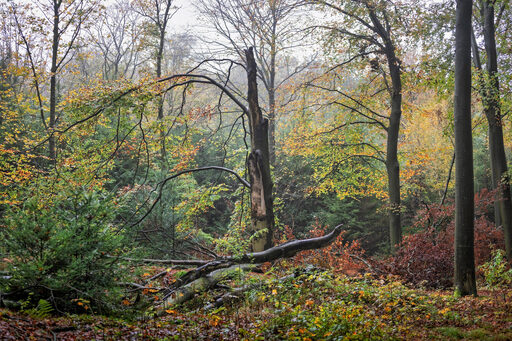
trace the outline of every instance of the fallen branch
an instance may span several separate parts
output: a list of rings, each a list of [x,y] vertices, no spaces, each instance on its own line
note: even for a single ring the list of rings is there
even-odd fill
[[[211,262],[207,260],[200,260],[196,259],[192,260],[179,260],[157,259],[148,259],[144,258],[140,259],[136,258],[121,257],[109,255],[106,256],[109,258],[114,258],[131,262],[146,263],[169,264],[173,265],[190,266],[200,266],[205,265]]]
[[[153,290],[156,292],[162,291],[166,289],[165,288],[155,287],[141,285],[137,283],[129,282],[120,282],[122,283],[117,283],[121,286],[134,288],[134,290]]]
[[[242,272],[249,271],[258,265],[253,264],[237,264],[229,267],[215,270],[193,281],[170,292],[166,297],[163,303],[156,308],[156,316],[160,316],[164,314],[166,309],[169,307],[183,303],[189,300],[197,293],[207,291],[221,281],[232,278]]]
[[[321,248],[326,246],[333,242],[340,234],[342,225],[338,225],[329,234],[319,237],[307,239],[290,241],[263,251],[245,254],[240,256],[234,256],[226,257],[214,260],[202,265],[196,269],[190,271],[176,281],[168,290],[163,299],[163,303],[156,308],[156,315],[160,316],[164,314],[167,307],[183,303],[192,298],[196,293],[207,291],[218,283],[231,277],[235,274],[241,271],[248,271],[253,269],[259,264],[276,260],[282,258],[289,258],[302,251]]]
[[[227,268],[236,264],[259,264],[276,260],[282,258],[288,258],[293,256],[299,252],[308,250],[321,248],[326,246],[333,242],[340,234],[342,225],[340,224],[333,229],[329,234],[319,237],[307,239],[290,241],[273,247],[263,251],[234,256],[225,257],[204,263],[196,269],[190,271],[183,276],[174,284],[173,289],[185,285],[186,285],[211,272],[220,269]]]
[[[319,237],[300,240],[295,240],[281,244],[260,252],[251,253],[240,256],[233,256],[224,258],[223,260],[235,263],[249,263],[253,264],[269,262],[282,258],[289,258],[302,251],[322,248],[330,244],[338,237],[341,232],[342,223],[333,229],[329,234]]]

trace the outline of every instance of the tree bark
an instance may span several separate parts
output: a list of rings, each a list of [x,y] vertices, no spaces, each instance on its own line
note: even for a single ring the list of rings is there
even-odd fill
[[[401,228],[401,216],[400,212],[401,208],[400,189],[400,174],[398,156],[397,154],[402,102],[400,70],[397,59],[394,52],[394,48],[389,47],[387,52],[393,90],[391,102],[391,112],[389,122],[387,140],[386,166],[388,178],[389,206],[389,226],[391,251],[396,251],[397,246],[401,241],[402,237]]]
[[[49,122],[48,127],[50,135],[48,140],[49,146],[49,158],[51,163],[55,163],[56,157],[56,144],[55,137],[53,134],[55,129],[56,123],[57,90],[57,70],[58,66],[57,62],[60,37],[59,29],[60,17],[60,9],[61,1],[53,1],[53,22],[52,45],[50,73],[50,91],[49,114]]]
[[[171,9],[174,0],[167,0],[164,2],[165,8],[162,17],[159,12],[161,7],[155,1],[156,7],[155,19],[158,32],[158,46],[156,56],[156,76],[159,80],[162,76],[162,64],[164,52],[166,32],[169,21],[172,16]],[[157,119],[160,124],[160,155],[163,167],[166,167],[166,154],[167,156],[165,145],[165,130],[163,126],[164,112],[164,94],[161,94],[158,100],[158,110]]]
[[[274,220],[272,190],[273,186],[270,169],[269,137],[268,133],[269,123],[268,119],[263,117],[258,101],[257,78],[256,62],[254,58],[253,49],[249,48],[245,52],[247,67],[248,91],[248,112],[251,137],[251,144],[252,150],[248,158],[248,169],[251,187],[251,225],[250,230],[253,235],[251,242],[251,251],[257,252],[268,248],[272,246],[272,239],[274,228]]]
[[[269,109],[268,113],[269,123],[269,161],[271,165],[275,165],[275,127],[276,123],[275,120],[276,114],[275,110],[276,104],[275,93],[276,63],[277,47],[276,34],[277,26],[277,22],[275,19],[273,22],[271,36],[270,60],[269,79],[268,91],[269,101]],[[275,3],[273,3],[273,8],[272,12],[273,12],[275,16]]]
[[[396,55],[396,49],[390,35],[389,29],[386,29],[377,16],[373,7],[367,3],[370,18],[377,32],[384,42],[385,53],[391,79],[391,110],[389,118],[389,124],[387,128],[386,165],[388,180],[389,210],[389,230],[391,251],[395,252],[398,244],[400,243],[402,238],[401,223],[401,216],[400,212],[401,208],[400,189],[400,173],[398,157],[398,144],[400,124],[402,109],[402,87],[400,61]]]
[[[191,298],[197,293],[206,291],[221,281],[226,279],[234,275],[240,271],[248,271],[254,268],[258,264],[273,261],[282,258],[287,258],[292,257],[299,252],[314,249],[322,248],[332,243],[338,237],[342,230],[342,225],[338,225],[329,234],[319,237],[300,240],[294,240],[271,248],[260,252],[256,252],[245,254],[241,256],[231,256],[212,261],[189,272],[180,278],[176,283],[177,285],[170,289],[162,304],[157,309],[157,315],[162,314],[167,307],[185,302]]]
[[[456,172],[456,190],[455,201],[456,205],[455,220],[455,282],[456,292],[462,296],[471,294],[476,296],[476,289],[474,255],[474,192],[472,135],[471,118],[471,42],[472,30],[471,26],[472,10],[472,0],[457,0],[456,17],[455,50],[455,90],[454,101]]]
[[[242,272],[249,271],[256,266],[252,264],[247,264],[237,265],[239,264],[226,268],[218,269],[183,286],[172,292],[157,309],[157,316],[160,316],[164,314],[166,309],[175,305],[183,303],[191,299],[195,294],[207,291],[221,281],[223,281],[233,277]]]
[[[497,53],[495,37],[494,10],[493,4],[488,0],[482,1],[482,11],[484,23],[484,38],[487,57],[487,65],[488,85],[483,89],[484,95],[484,112],[488,121],[489,131],[489,145],[493,186],[498,189],[497,198],[495,209],[496,223],[503,225],[507,258],[512,260],[512,211],[510,187],[510,182],[504,145],[500,100],[500,90],[498,76]]]

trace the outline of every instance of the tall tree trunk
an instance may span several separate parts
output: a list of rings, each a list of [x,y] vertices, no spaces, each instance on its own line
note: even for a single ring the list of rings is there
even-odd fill
[[[456,174],[456,193],[455,200],[456,204],[455,221],[455,282],[456,292],[462,295],[476,294],[476,289],[474,255],[474,192],[472,135],[471,120],[471,42],[472,30],[471,26],[472,10],[472,0],[457,0],[455,42],[456,46],[455,59],[455,94],[454,99]]]
[[[276,114],[275,110],[276,105],[275,94],[276,63],[277,48],[276,35],[277,25],[277,21],[273,20],[272,31],[270,57],[269,87],[268,91],[269,101],[269,109],[268,113],[269,123],[269,142],[270,164],[275,166],[275,120]],[[275,13],[275,7],[273,11]]]
[[[273,186],[270,170],[269,135],[268,136],[269,120],[263,117],[258,101],[258,96],[257,83],[256,79],[257,75],[256,63],[254,58],[253,49],[250,48],[245,51],[247,66],[249,116],[249,120],[251,135],[251,144],[252,150],[248,158],[248,169],[251,187],[251,231],[253,234],[253,238],[251,242],[251,248],[253,252],[259,252],[272,246],[272,238],[274,227],[274,220],[272,190]]]
[[[60,13],[60,1],[53,1],[53,22],[52,45],[52,49],[50,73],[50,92],[49,115],[49,123],[48,125],[50,136],[48,141],[49,145],[49,154],[50,162],[54,163],[56,159],[56,142],[53,134],[55,129],[56,123],[57,90],[57,63],[60,35],[59,29]]]
[[[497,216],[496,223],[502,225],[504,230],[506,251],[508,260],[512,260],[512,211],[510,185],[505,150],[504,146],[500,100],[500,92],[498,76],[497,53],[495,37],[494,10],[493,4],[488,0],[482,1],[482,11],[484,22],[484,34],[485,46],[487,57],[487,65],[488,83],[484,90],[484,111],[488,121],[489,131],[489,144],[493,186],[498,189],[498,197],[495,215]]]
[[[160,16],[160,5],[156,1],[156,14],[155,19],[158,31],[158,45],[156,57],[156,77],[161,79],[162,73],[162,64],[164,52],[166,32],[169,21],[173,14],[171,14],[172,6],[174,0],[166,0],[164,3],[165,8],[162,16]],[[165,130],[163,126],[164,112],[164,95],[162,94],[158,100],[158,110],[157,119],[160,125],[160,155],[163,167],[166,167],[167,160],[166,160],[165,135]]]
[[[377,16],[375,12],[375,8],[370,4],[366,3],[369,13],[370,18],[377,32],[384,42],[385,48],[385,52],[392,84],[391,93],[391,112],[389,118],[389,125],[387,129],[386,165],[388,180],[389,210],[389,225],[390,243],[391,251],[395,252],[398,244],[401,242],[402,235],[401,226],[401,216],[400,212],[401,208],[400,189],[400,173],[398,157],[398,142],[401,116],[402,110],[402,88],[400,62],[396,55],[396,50],[391,38],[390,29],[386,29]]]
[[[160,156],[162,161],[162,165],[165,165],[166,161],[165,136],[165,131],[163,125],[164,112],[163,110],[164,102],[164,98],[162,94],[158,99],[158,113],[157,118],[160,125],[160,144],[161,142],[160,151]],[[164,47],[165,39],[165,34],[166,26],[162,27],[159,27],[160,31],[158,51],[156,57],[156,77],[159,79],[162,75],[162,64]]]
[[[388,178],[389,206],[389,225],[391,250],[394,252],[397,246],[401,241],[402,236],[401,229],[401,216],[400,211],[401,207],[400,190],[400,178],[399,163],[397,154],[402,100],[402,89],[400,73],[398,61],[394,52],[394,48],[388,48],[389,52],[387,57],[392,81],[392,87],[391,112],[389,120],[387,139],[386,165]]]

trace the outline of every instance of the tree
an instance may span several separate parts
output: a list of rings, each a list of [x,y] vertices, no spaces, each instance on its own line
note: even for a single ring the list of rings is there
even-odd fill
[[[41,122],[49,136],[48,140],[49,158],[53,164],[57,156],[56,140],[54,134],[59,117],[57,107],[59,101],[58,84],[60,74],[73,54],[73,50],[77,47],[82,29],[90,19],[96,8],[96,2],[83,0],[52,0],[48,2],[40,1],[30,5],[12,5],[11,8],[26,51],[31,70],[39,107]],[[49,69],[45,70],[45,64],[38,65],[35,56],[37,47],[43,51],[42,55],[48,55],[50,62]],[[42,87],[46,78],[49,78],[49,100],[46,106]],[[48,32],[51,32],[48,43]]]
[[[382,127],[386,133],[386,143],[385,164],[387,172],[389,204],[389,224],[390,246],[393,251],[400,242],[402,237],[401,224],[400,172],[398,157],[398,146],[400,123],[402,112],[402,75],[401,62],[397,54],[397,38],[394,34],[394,29],[390,10],[386,1],[377,1],[361,0],[346,2],[316,0],[312,3],[320,4],[330,9],[341,16],[344,20],[341,24],[335,27],[324,25],[319,27],[329,30],[332,34],[344,37],[351,43],[358,47],[359,51],[346,62],[342,62],[337,66],[343,66],[356,59],[367,59],[372,69],[382,76],[389,98],[389,116],[379,114],[370,109],[370,117],[362,113],[360,117],[371,124],[376,124]],[[353,107],[361,104],[342,94],[343,102],[348,98],[352,103],[347,106],[350,110],[359,111]],[[387,69],[381,66],[377,56],[384,56]],[[370,60],[369,56],[376,56]]]
[[[455,42],[455,84],[454,101],[456,176],[455,245],[455,282],[456,292],[462,296],[471,294],[476,296],[475,266],[474,261],[474,201],[473,158],[471,116],[471,42],[472,30],[471,26],[472,10],[472,0],[457,0]]]
[[[258,102],[258,94],[256,76],[257,70],[252,48],[245,51],[247,66],[248,92],[247,98],[249,106],[248,108],[249,124],[251,132],[251,142],[252,150],[248,158],[248,163],[247,167],[251,184],[251,209],[252,229],[254,234],[258,234],[251,245],[252,251],[261,251],[272,246],[272,239],[274,228],[274,212],[272,192],[272,180],[270,170],[270,160],[269,141],[268,137],[269,131],[269,119],[263,117],[261,109]]]
[[[155,76],[158,78],[162,77],[163,70],[162,69],[166,40],[170,21],[179,9],[175,5],[175,0],[158,0],[154,1],[148,0],[142,0],[134,3],[134,10],[147,20],[146,25],[148,36],[151,40],[156,38],[154,46],[155,50],[153,55],[155,64]],[[161,148],[161,158],[163,162],[166,156],[165,145],[165,131],[162,127],[160,130]],[[164,117],[164,96],[159,98],[157,120],[162,121]]]
[[[257,65],[257,76],[261,81],[266,93],[266,115],[269,121],[269,147],[271,164],[275,163],[275,131],[277,115],[282,105],[277,99],[279,90],[293,77],[305,69],[311,62],[291,66],[289,54],[292,50],[304,45],[304,35],[294,22],[294,16],[298,11],[303,2],[302,0],[227,0],[197,0],[197,6],[200,12],[208,21],[220,39],[208,41],[208,45],[216,47],[214,54],[224,54],[231,58],[235,55],[245,61],[245,50],[253,46]]]
[[[473,54],[473,58],[475,66],[478,72],[479,88],[483,103],[483,110],[488,122],[488,136],[490,155],[492,180],[493,188],[498,188],[497,198],[495,204],[495,221],[497,226],[503,226],[507,258],[512,260],[512,206],[511,199],[510,182],[504,144],[503,131],[503,122],[501,110],[500,89],[498,74],[498,62],[495,31],[495,1],[487,0],[479,0],[481,19],[486,55],[486,66],[485,75],[482,69],[479,50],[474,32],[472,36]]]
[[[121,77],[128,78],[133,78],[138,67],[145,61],[141,59],[141,52],[139,46],[142,33],[139,23],[140,17],[138,13],[134,12],[130,6],[122,1],[117,1],[107,8],[102,16],[90,29],[91,40],[93,40],[102,57],[102,72],[104,80],[115,80]]]

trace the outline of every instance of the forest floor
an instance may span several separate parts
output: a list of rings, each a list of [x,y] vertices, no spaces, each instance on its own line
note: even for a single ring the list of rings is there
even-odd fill
[[[395,278],[364,275],[353,277],[318,271],[300,273],[295,270],[288,270],[288,276],[284,273],[270,275],[252,274],[244,283],[250,282],[252,288],[242,299],[233,302],[227,306],[207,311],[203,309],[205,300],[214,298],[215,292],[204,294],[183,306],[166,310],[166,315],[160,318],[143,318],[137,316],[121,319],[89,314],[56,317],[38,316],[37,312],[30,314],[0,309],[0,340],[394,340],[512,340],[512,288],[479,288],[479,297],[454,298],[453,292],[411,288],[404,285]]]

